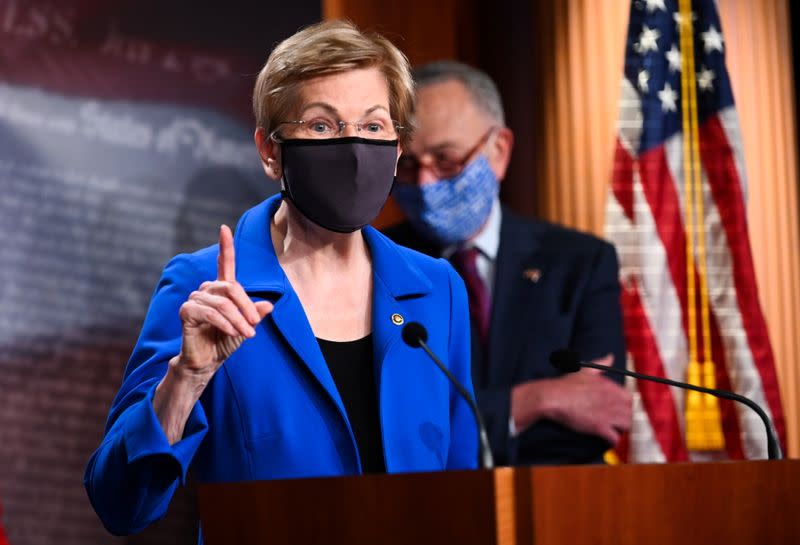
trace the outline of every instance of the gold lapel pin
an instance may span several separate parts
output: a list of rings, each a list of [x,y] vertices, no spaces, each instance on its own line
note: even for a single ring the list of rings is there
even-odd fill
[[[393,314],[392,313],[391,319],[394,324],[399,326],[403,324],[404,323],[404,319],[402,315],[397,313]]]
[[[540,279],[542,275],[542,271],[537,268],[533,268],[529,269],[525,269],[522,274],[522,276],[533,283],[537,283]]]

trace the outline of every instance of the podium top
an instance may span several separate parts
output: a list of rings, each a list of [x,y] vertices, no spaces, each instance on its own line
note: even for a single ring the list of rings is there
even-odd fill
[[[548,545],[586,543],[599,544],[711,544],[800,543],[800,460],[651,465],[502,468],[494,470],[209,484],[197,487],[205,542],[209,545],[278,543],[335,545],[361,543],[441,545],[445,543],[515,545],[527,544]]]

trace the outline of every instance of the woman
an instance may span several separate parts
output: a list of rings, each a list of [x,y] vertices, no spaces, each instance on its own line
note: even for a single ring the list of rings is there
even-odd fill
[[[368,225],[386,201],[413,110],[413,90],[406,59],[388,40],[376,35],[365,35],[346,22],[327,22],[303,30],[278,45],[258,77],[255,89],[256,145],[267,175],[282,182],[282,196],[269,199],[241,216],[235,236],[223,225],[219,245],[174,258],[165,268],[110,413],[105,438],[88,463],[84,482],[93,505],[108,529],[115,534],[134,533],[163,516],[174,491],[191,467],[199,481],[226,481],[473,468],[477,458],[476,432],[470,410],[424,353],[401,342],[402,324],[416,320],[427,326],[431,346],[460,381],[470,386],[468,312],[463,283],[449,265],[395,245]]]

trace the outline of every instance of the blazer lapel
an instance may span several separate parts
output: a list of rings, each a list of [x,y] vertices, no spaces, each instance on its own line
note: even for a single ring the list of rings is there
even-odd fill
[[[384,236],[371,227],[367,227],[363,231],[370,249],[373,263],[373,288],[372,323],[376,368],[376,376],[380,378],[380,371],[384,362],[388,359],[401,336],[402,329],[409,318],[403,314],[403,308],[400,302],[403,298],[425,295],[431,293],[432,287],[426,276],[413,265],[406,260],[397,247]]]
[[[295,292],[292,290],[285,293],[276,303],[271,315],[274,323],[279,332],[311,374],[330,396],[344,418],[348,421],[345,408],[328,366],[306,316],[301,303]]]
[[[539,244],[537,234],[528,224],[504,209],[498,253],[495,272],[492,314],[486,376],[490,387],[494,385],[510,384],[513,380],[519,357],[519,352],[530,324],[527,318],[531,310],[536,308],[541,294],[537,275],[544,275],[544,266],[538,255]]]
[[[245,214],[238,224],[235,235],[236,265],[237,279],[250,296],[263,298],[274,302],[274,309],[267,319],[272,321],[280,334],[297,355],[297,361],[305,367],[331,398],[346,422],[346,410],[301,303],[279,263],[269,234],[269,227],[272,216],[280,204],[280,197],[276,196],[265,201]]]

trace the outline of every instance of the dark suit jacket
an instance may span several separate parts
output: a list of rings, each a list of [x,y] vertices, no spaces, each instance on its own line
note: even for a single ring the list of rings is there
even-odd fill
[[[609,444],[600,437],[578,433],[553,421],[545,420],[538,422],[513,439],[509,435],[510,394],[512,386],[526,381],[559,376],[549,362],[549,354],[554,350],[567,347],[578,351],[582,359],[594,359],[613,352],[615,367],[625,368],[625,352],[619,292],[617,257],[613,246],[593,236],[545,222],[523,218],[504,208],[496,266],[488,357],[484,357],[473,334],[473,379],[478,402],[486,422],[497,463],[506,465],[527,464],[599,463]],[[440,247],[419,236],[407,222],[385,230],[388,236],[401,244],[432,255],[441,255]]]

